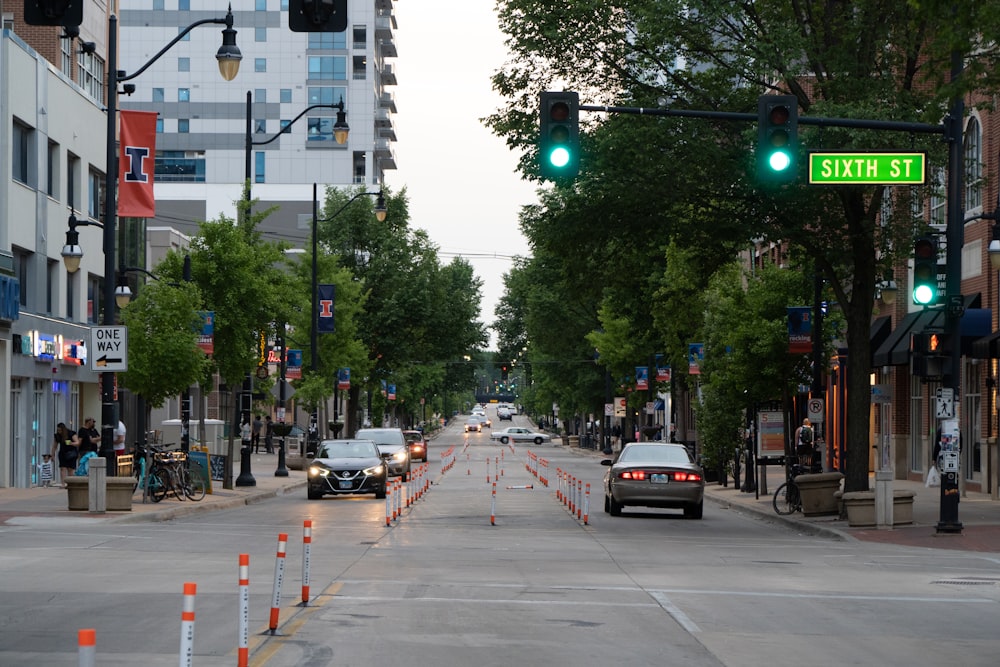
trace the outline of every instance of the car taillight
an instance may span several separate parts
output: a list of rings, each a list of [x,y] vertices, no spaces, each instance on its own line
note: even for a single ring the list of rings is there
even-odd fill
[[[688,472],[675,472],[673,476],[674,481],[678,481],[699,482],[702,478],[700,474]]]
[[[647,471],[637,470],[627,471],[622,472],[619,476],[621,479],[630,480],[634,480],[641,481],[647,479],[648,475]]]

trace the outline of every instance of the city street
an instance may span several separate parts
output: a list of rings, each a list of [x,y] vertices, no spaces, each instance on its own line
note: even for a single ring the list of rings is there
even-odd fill
[[[194,665],[236,664],[239,553],[250,554],[250,664],[274,666],[380,664],[445,665],[575,664],[784,666],[811,664],[933,665],[958,660],[964,665],[993,665],[1000,646],[995,628],[1000,602],[1000,563],[995,554],[906,547],[805,535],[787,525],[707,503],[703,521],[684,520],[679,511],[630,509],[614,519],[603,511],[600,458],[551,444],[504,447],[490,441],[488,432],[464,436],[459,419],[431,442],[432,481],[429,491],[386,527],[384,502],[365,496],[306,501],[304,487],[246,507],[187,515],[162,523],[107,523],[86,518],[40,518],[0,527],[0,614],[5,630],[0,639],[0,664],[77,665],[77,628],[96,628],[98,665],[172,665],[177,663],[184,582],[197,583]],[[556,495],[557,467],[592,485],[588,516],[577,518]],[[278,533],[289,534],[277,632],[268,631]],[[309,604],[301,607],[304,520],[313,520]],[[547,460],[551,484],[546,488],[526,467],[529,451]],[[454,465],[441,474],[441,454],[454,447]]]

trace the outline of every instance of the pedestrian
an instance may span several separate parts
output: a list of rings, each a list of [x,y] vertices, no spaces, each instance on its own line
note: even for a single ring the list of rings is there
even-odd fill
[[[91,449],[88,449],[79,457],[77,466],[74,472],[75,476],[89,476],[89,461],[92,459],[97,457],[97,452]]]
[[[101,433],[96,428],[95,419],[91,417],[87,417],[84,421],[84,426],[77,433],[79,442],[81,447],[81,452],[92,449],[97,452],[101,443]]]
[[[51,455],[56,458],[60,471],[60,479],[65,486],[65,479],[74,474],[80,454],[78,435],[67,427],[65,423],[59,422],[55,434]]]
[[[260,415],[256,415],[252,423],[251,441],[251,445],[253,448],[255,453],[259,453],[261,430],[262,432],[263,423],[261,420]]]
[[[813,428],[809,419],[804,418],[801,426],[796,429],[794,436],[796,447],[796,453],[800,465],[806,468],[811,468],[815,438]]]
[[[119,420],[117,426],[114,431],[113,448],[113,459],[108,462],[109,474],[117,475],[117,457],[126,455],[126,436],[127,434],[126,427],[123,421]]]
[[[52,455],[48,453],[43,453],[43,461],[37,465],[39,473],[39,484],[43,487],[50,487],[52,483],[54,475],[52,457]]]
[[[273,446],[274,426],[273,421],[270,415],[265,417],[266,421],[264,429],[265,448],[266,452],[270,454],[273,453]]]
[[[245,414],[240,428],[241,430],[241,445],[242,449],[246,450],[247,454],[252,453],[252,429],[249,416]]]

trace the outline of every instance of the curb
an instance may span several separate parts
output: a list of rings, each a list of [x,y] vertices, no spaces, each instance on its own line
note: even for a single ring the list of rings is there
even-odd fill
[[[732,510],[753,516],[754,518],[775,523],[779,523],[793,528],[805,534],[831,538],[841,541],[852,542],[858,542],[857,538],[843,530],[795,518],[780,516],[773,512],[768,512],[751,505],[740,503],[717,497],[713,494],[706,492],[704,497],[722,508]]]
[[[105,518],[105,522],[111,524],[125,524],[167,521],[177,517],[220,510],[232,509],[261,502],[303,488],[307,485],[307,479],[281,487],[251,492],[243,496],[223,499],[204,504],[197,502],[186,501],[184,505],[179,504],[168,507],[147,512],[123,514]]]

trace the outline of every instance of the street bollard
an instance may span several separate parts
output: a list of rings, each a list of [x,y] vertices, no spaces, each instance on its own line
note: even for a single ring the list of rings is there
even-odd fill
[[[288,477],[289,473],[286,465],[285,442],[285,438],[282,436],[279,446],[278,452],[277,467],[274,476],[277,477]]]
[[[102,514],[106,512],[106,465],[107,459],[102,457],[95,457],[90,459],[88,466],[88,508],[91,513]]]
[[[280,598],[285,566],[285,562],[287,538],[287,534],[281,533],[278,537],[278,547],[276,557],[274,574],[272,603],[269,620],[269,630],[272,635],[276,634],[279,620],[280,606]]]
[[[179,663],[180,667],[191,667],[193,663],[195,620],[195,609],[196,583],[186,582],[183,585],[183,597]]]
[[[238,487],[245,486],[256,487],[256,481],[251,472],[251,456],[252,450],[248,441],[241,449],[240,473],[234,485]]]

